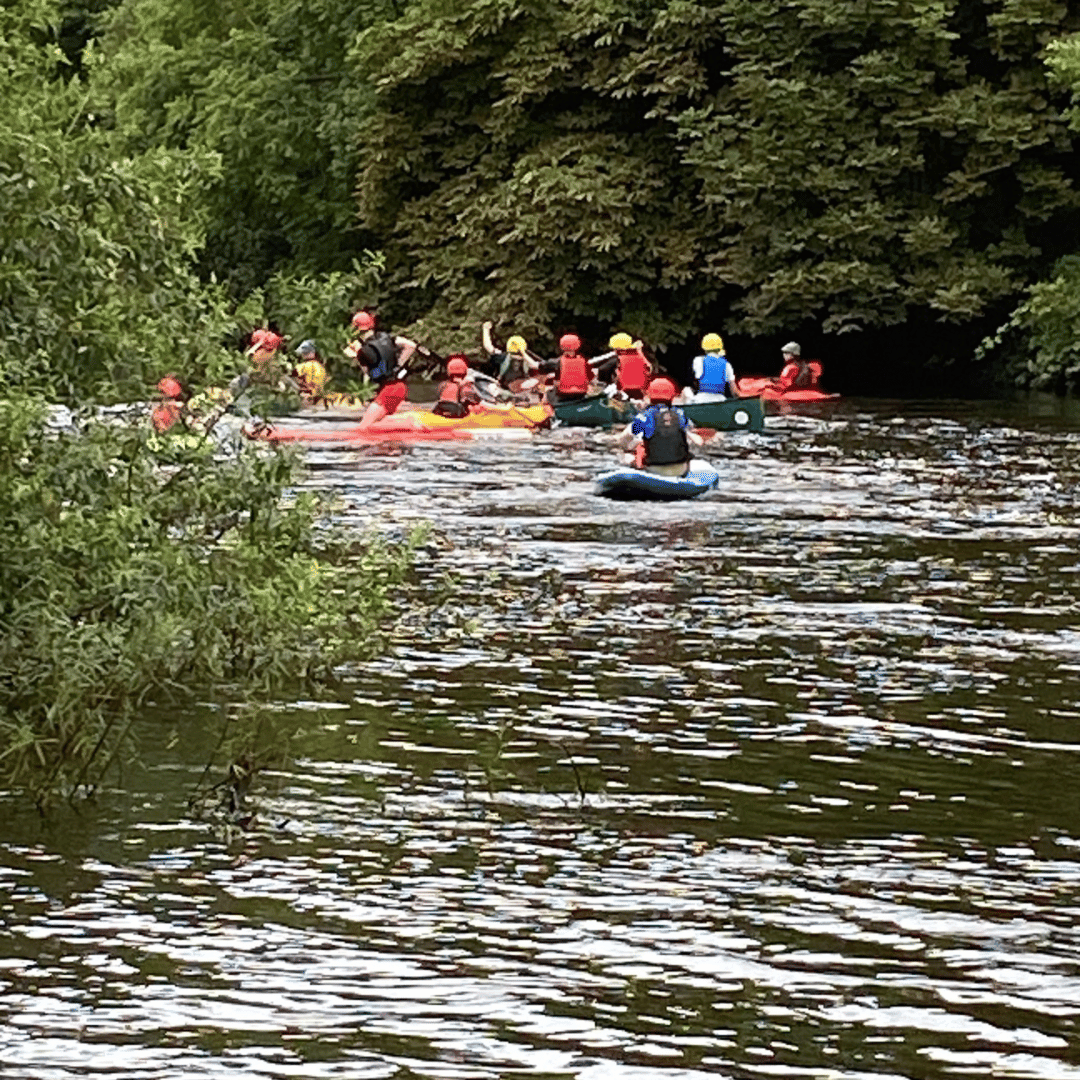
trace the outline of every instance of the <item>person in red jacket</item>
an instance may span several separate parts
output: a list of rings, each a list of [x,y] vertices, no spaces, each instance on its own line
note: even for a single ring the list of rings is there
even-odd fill
[[[359,365],[379,388],[376,397],[369,405],[358,426],[363,429],[394,413],[408,397],[408,389],[405,381],[407,363],[418,345],[409,339],[377,330],[375,316],[364,309],[353,315],[352,324],[358,335],[345,349],[345,353]]]
[[[468,358],[461,354],[455,354],[448,358],[446,368],[447,379],[438,387],[438,400],[432,411],[441,416],[453,418],[460,418],[468,415],[471,405],[480,404],[481,399],[473,383],[469,378]]]
[[[644,397],[651,379],[653,367],[643,353],[640,341],[634,342],[628,333],[619,332],[611,337],[609,345],[617,357],[617,366],[615,380],[617,390],[629,399],[639,400]]]
[[[555,383],[553,391],[554,403],[558,403],[579,400],[588,394],[594,378],[594,368],[592,362],[581,354],[582,343],[577,334],[567,333],[559,339],[560,356],[544,363],[544,370],[555,372]]]
[[[781,348],[784,365],[780,374],[774,381],[775,386],[780,390],[797,389],[816,389],[821,375],[821,364],[815,361],[806,361],[802,358],[800,345],[795,342],[789,342]]]

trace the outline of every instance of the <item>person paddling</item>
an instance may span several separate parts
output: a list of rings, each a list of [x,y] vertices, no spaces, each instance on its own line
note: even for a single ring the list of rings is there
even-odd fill
[[[648,407],[638,414],[619,437],[620,444],[628,449],[636,446],[634,466],[657,475],[679,477],[687,474],[691,459],[691,445],[702,445],[702,440],[680,408],[672,404],[679,389],[669,378],[659,377],[651,381],[647,387]]]
[[[545,362],[542,368],[548,372],[554,372],[555,382],[552,394],[553,404],[557,404],[580,400],[588,394],[594,378],[593,362],[581,354],[582,343],[578,334],[568,333],[561,336],[559,340],[560,356]]]
[[[482,323],[482,344],[492,366],[492,374],[504,388],[515,392],[520,389],[521,382],[534,376],[541,368],[542,358],[529,351],[526,339],[519,335],[514,335],[507,339],[505,350],[500,350],[495,347],[491,335],[493,323],[489,321]]]
[[[467,358],[462,354],[454,354],[447,359],[446,368],[447,379],[438,387],[438,400],[432,411],[441,416],[452,418],[461,418],[469,414],[470,406],[481,404],[481,398],[469,376],[469,367]]]
[[[793,389],[816,389],[820,376],[820,365],[815,362],[802,360],[800,345],[792,340],[783,346],[782,353],[784,365],[780,374],[774,382],[778,389],[784,390]]]
[[[345,353],[353,359],[379,388],[375,399],[371,402],[360,421],[359,428],[363,429],[394,413],[408,397],[408,389],[405,380],[407,362],[417,348],[417,343],[400,336],[392,336],[385,331],[377,330],[375,316],[366,310],[360,310],[352,317],[352,324],[358,335],[345,349]]]
[[[701,341],[702,353],[693,359],[692,366],[696,386],[692,401],[701,403],[726,400],[728,396],[735,397],[739,396],[736,386],[735,374],[732,365],[727,359],[723,341],[720,335],[715,333],[706,333]]]
[[[642,342],[633,340],[628,333],[618,332],[609,338],[609,352],[593,358],[593,364],[601,375],[615,366],[615,392],[621,393],[625,399],[641,400],[645,395],[654,368],[642,350]]]

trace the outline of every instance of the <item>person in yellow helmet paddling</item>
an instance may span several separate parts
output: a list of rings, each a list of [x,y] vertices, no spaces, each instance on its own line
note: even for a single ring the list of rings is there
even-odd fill
[[[693,396],[693,402],[723,401],[730,397],[739,397],[734,370],[727,358],[723,341],[720,335],[715,333],[706,333],[701,341],[702,353],[693,359],[692,368],[696,386]]]
[[[525,338],[519,335],[514,335],[507,339],[505,348],[501,351],[495,347],[491,335],[493,323],[489,321],[482,323],[482,343],[491,365],[490,373],[507,389],[517,391],[522,381],[534,377],[539,370],[542,362],[541,358],[529,350]]]
[[[609,338],[609,352],[593,358],[592,362],[600,375],[606,375],[614,366],[615,370],[614,389],[608,393],[619,393],[627,399],[642,400],[654,372],[653,365],[644,354],[642,340],[633,340],[627,332],[617,332]]]

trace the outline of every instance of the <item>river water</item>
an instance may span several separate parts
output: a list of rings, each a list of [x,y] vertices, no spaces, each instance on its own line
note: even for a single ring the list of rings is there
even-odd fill
[[[7,800],[0,871],[0,1075],[48,1080],[73,1077],[608,1078],[1080,1078],[1080,547],[1078,418],[1053,405],[842,402],[809,413],[770,417],[766,434],[721,437],[704,451],[721,472],[720,490],[690,504],[609,503],[591,496],[590,479],[611,462],[610,436],[563,429],[526,442],[315,451],[306,483],[336,491],[345,524],[399,538],[424,521],[432,526],[379,662],[350,671],[323,701],[282,702],[279,714],[300,730],[293,762],[264,776],[247,830],[226,833],[185,808],[216,737],[212,709],[146,718],[143,765],[94,805],[40,819]]]

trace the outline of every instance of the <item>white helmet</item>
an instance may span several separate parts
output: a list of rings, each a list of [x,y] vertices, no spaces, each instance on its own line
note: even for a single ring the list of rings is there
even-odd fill
[[[793,341],[786,344],[782,347],[782,353],[787,353],[801,358],[801,346],[796,342]]]

